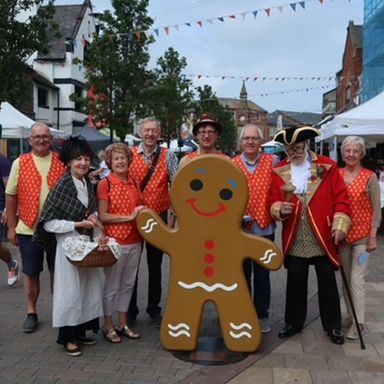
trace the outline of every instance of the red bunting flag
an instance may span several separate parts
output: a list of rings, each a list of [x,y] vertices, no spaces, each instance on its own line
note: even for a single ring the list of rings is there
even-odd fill
[[[268,9],[265,9],[266,14],[269,16],[270,16],[271,8],[266,8]]]

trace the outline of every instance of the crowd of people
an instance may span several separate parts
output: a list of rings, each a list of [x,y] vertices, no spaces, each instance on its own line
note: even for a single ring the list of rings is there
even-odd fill
[[[177,226],[177,218],[172,208],[169,187],[180,168],[197,156],[211,155],[226,156],[217,146],[222,127],[213,114],[204,113],[193,127],[193,132],[199,143],[198,150],[183,157],[180,162],[171,150],[160,147],[161,128],[159,121],[151,117],[142,120],[140,126],[141,144],[132,148],[123,143],[110,144],[98,157],[104,162],[97,172],[89,173],[94,154],[89,144],[82,138],[68,138],[58,154],[51,150],[53,138],[47,125],[40,123],[33,124],[29,140],[31,151],[15,160],[11,167],[5,156],[0,156],[1,185],[0,190],[1,236],[4,222],[8,228],[8,240],[19,247],[27,308],[27,315],[22,327],[22,332],[31,333],[38,329],[38,300],[40,292],[40,278],[45,258],[50,275],[53,299],[52,324],[58,331],[57,341],[69,356],[82,355],[82,345],[91,345],[97,341],[86,331],[101,332],[109,343],[120,343],[124,338],[135,339],[141,337],[134,329],[139,310],[137,301],[138,275],[141,254],[145,246],[148,269],[148,282],[146,312],[154,326],[161,327],[162,269],[163,252],[141,238],[135,223],[136,216],[146,207],[153,209],[171,227]],[[245,232],[274,241],[277,221],[282,223],[282,245],[287,278],[284,328],[279,331],[279,338],[288,338],[304,329],[307,310],[307,289],[309,266],[314,265],[317,278],[321,324],[331,342],[339,345],[344,343],[343,325],[348,327],[346,337],[353,340],[365,331],[364,322],[365,303],[364,278],[370,253],[377,248],[376,235],[381,222],[380,191],[376,175],[362,166],[365,150],[364,140],[357,136],[346,137],[341,148],[345,168],[339,169],[335,161],[310,151],[310,139],[320,134],[317,129],[309,126],[295,126],[279,131],[274,139],[285,146],[286,158],[281,161],[275,155],[262,153],[263,132],[255,125],[246,124],[238,134],[242,152],[232,159],[246,177],[250,196],[241,226]],[[115,239],[119,245],[120,257],[113,266],[103,268],[80,268],[68,262],[65,252],[66,240],[81,235],[93,236],[100,231],[104,235]],[[268,320],[271,297],[270,271],[247,259],[243,266],[244,273],[260,324],[262,333],[271,332],[271,325]],[[8,265],[8,286],[16,284],[19,274],[19,263],[11,257],[8,249],[0,241],[0,256]],[[351,302],[346,300],[347,315],[343,321],[335,273],[343,267],[347,277],[342,287],[351,293]]]

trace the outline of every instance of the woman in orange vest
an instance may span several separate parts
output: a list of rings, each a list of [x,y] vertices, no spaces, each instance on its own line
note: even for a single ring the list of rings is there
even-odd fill
[[[349,136],[344,139],[341,147],[341,151],[345,166],[340,172],[348,188],[348,194],[351,201],[352,209],[352,224],[346,240],[340,244],[339,251],[341,255],[351,294],[361,332],[365,331],[364,325],[365,297],[364,278],[368,260],[369,252],[376,250],[377,246],[376,238],[377,230],[380,225],[381,218],[380,197],[380,188],[375,173],[363,167],[360,161],[365,157],[366,151],[364,140],[360,137],[356,136]],[[359,338],[356,325],[352,323],[352,314],[350,306],[347,300],[345,300],[348,313],[348,317],[344,320],[344,325],[348,327],[347,338],[354,340]],[[347,293],[343,287],[345,298]]]
[[[127,324],[127,311],[132,296],[142,249],[142,240],[136,227],[135,220],[138,212],[145,207],[139,204],[142,200],[141,193],[135,181],[128,173],[128,168],[132,160],[132,151],[124,143],[116,143],[108,146],[105,151],[105,162],[112,171],[108,177],[100,181],[98,185],[98,199],[99,217],[105,226],[105,234],[116,239],[121,247],[121,255],[117,263],[110,267],[104,269],[106,279],[103,294],[104,322],[103,334],[110,343],[121,343],[121,335],[131,339],[138,339],[140,335],[131,330]],[[117,310],[119,327],[114,327],[112,316]]]

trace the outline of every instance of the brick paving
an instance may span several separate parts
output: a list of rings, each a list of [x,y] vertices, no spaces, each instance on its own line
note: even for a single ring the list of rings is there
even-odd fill
[[[192,383],[230,383],[297,384],[360,383],[369,384],[384,383],[384,264],[382,260],[384,245],[384,237],[380,237],[380,250],[371,256],[367,281],[367,327],[369,331],[364,337],[367,349],[361,350],[358,342],[347,341],[342,347],[331,344],[323,332],[318,318],[317,299],[315,285],[316,278],[311,270],[309,297],[308,324],[303,332],[285,341],[278,339],[277,334],[283,322],[285,279],[285,269],[272,273],[272,301],[271,312],[272,332],[264,336],[262,344],[257,352],[236,363],[210,366],[197,364],[182,360],[162,348],[159,338],[159,330],[152,325],[145,313],[146,281],[146,263],[144,258],[141,266],[139,290],[139,305],[142,310],[136,328],[142,337],[138,340],[129,340],[117,345],[112,345],[105,340],[100,333],[96,336],[97,345],[86,347],[81,357],[69,357],[64,354],[62,348],[55,343],[57,332],[51,326],[51,298],[47,271],[42,272],[42,283],[39,304],[39,330],[32,334],[25,334],[20,331],[26,315],[25,303],[22,280],[13,287],[7,287],[5,264],[0,261],[0,384],[15,383],[32,384],[103,383]],[[201,336],[214,337],[220,334],[214,305],[207,303],[202,324]],[[168,258],[164,260],[164,281],[168,275]],[[18,250],[10,245],[12,253],[19,259]]]

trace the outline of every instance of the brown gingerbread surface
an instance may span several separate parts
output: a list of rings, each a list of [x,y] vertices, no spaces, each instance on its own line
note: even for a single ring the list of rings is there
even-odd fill
[[[245,279],[242,266],[245,258],[249,258],[270,270],[279,269],[282,263],[282,254],[278,247],[272,242],[263,238],[245,233],[242,229],[242,220],[248,199],[248,188],[246,178],[238,167],[228,159],[213,155],[202,155],[190,161],[178,172],[171,186],[171,200],[178,219],[178,228],[170,229],[153,210],[148,209],[141,211],[136,221],[140,232],[145,239],[168,254],[171,259],[170,281],[167,302],[161,328],[161,338],[164,348],[171,350],[194,350],[197,344],[202,313],[205,303],[212,300],[216,305],[225,344],[229,350],[243,352],[254,352],[261,342],[261,334],[259,322]]]

